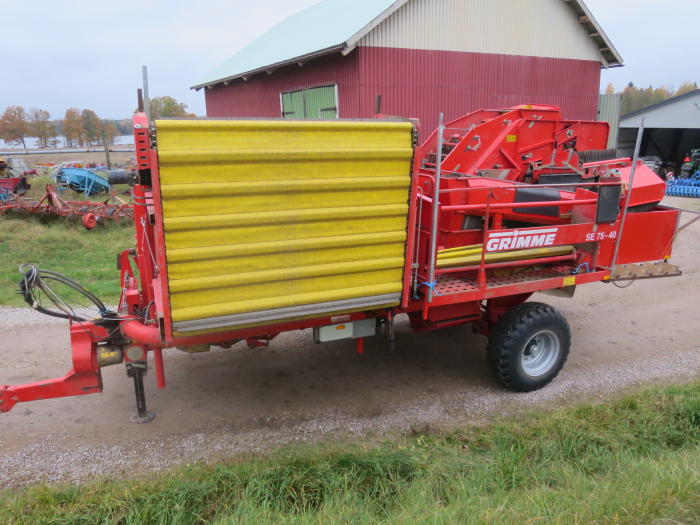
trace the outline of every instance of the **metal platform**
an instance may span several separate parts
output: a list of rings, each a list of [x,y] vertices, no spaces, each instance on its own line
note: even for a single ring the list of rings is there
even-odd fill
[[[487,291],[496,288],[540,281],[555,278],[562,278],[570,276],[573,268],[571,265],[563,265],[559,264],[549,268],[523,273],[496,277],[492,276],[487,279]],[[449,274],[439,274],[436,279],[435,291],[444,296],[478,291],[477,277],[465,279],[458,279]]]

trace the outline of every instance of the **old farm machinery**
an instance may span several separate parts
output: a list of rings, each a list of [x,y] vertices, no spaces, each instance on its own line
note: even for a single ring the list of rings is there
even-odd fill
[[[85,229],[92,229],[98,224],[103,224],[110,219],[116,222],[122,220],[133,221],[133,206],[122,199],[112,190],[105,196],[104,200],[96,201],[87,200],[75,201],[64,199],[52,184],[46,184],[44,195],[37,200],[30,199],[23,197],[31,187],[23,176],[21,179],[0,178],[0,212],[13,210],[20,214],[38,214],[46,216],[61,217],[71,220],[80,220]],[[113,170],[108,172],[109,181],[113,184],[128,184],[132,179],[132,174],[127,170]],[[81,190],[88,196],[96,194],[97,185],[93,180],[82,177],[81,181],[89,185],[86,189]],[[104,180],[108,189],[107,179],[100,177],[100,181]],[[89,173],[88,170],[72,170]],[[105,191],[104,184],[99,189]],[[61,170],[58,174],[62,174],[65,170]],[[63,181],[59,178],[59,186]]]
[[[98,224],[103,224],[110,219],[116,222],[122,220],[133,221],[133,206],[119,197],[114,191],[102,201],[74,201],[64,200],[55,190],[51,184],[47,184],[45,194],[37,201],[23,198],[12,192],[0,193],[0,212],[4,211],[13,210],[20,214],[26,214],[30,213],[53,217],[61,217],[71,220],[79,220],[84,227],[89,230],[93,228]]]
[[[251,348],[266,346],[281,332],[312,328],[315,342],[354,338],[361,354],[364,338],[383,332],[393,348],[395,316],[406,313],[415,333],[469,323],[488,337],[488,362],[498,382],[516,392],[540,389],[557,376],[569,353],[571,334],[567,322],[552,306],[527,301],[536,291],[571,295],[580,284],[681,275],[669,261],[681,211],[660,205],[666,184],[645,166],[628,159],[605,159],[608,123],[567,121],[556,106],[522,106],[510,109],[476,112],[441,126],[419,147],[417,123],[409,121],[167,119],[150,125],[142,112],[133,116],[139,182],[134,186],[136,245],[119,256],[121,299],[113,312],[89,291],[82,295],[95,306],[92,315],[73,310],[53,290],[58,283],[79,291],[80,285],[60,275],[25,265],[20,291],[35,309],[70,320],[73,366],[66,376],[24,385],[0,387],[0,411],[7,412],[18,402],[102,392],[101,366],[124,363],[135,385],[137,412],[132,420],[143,423],[154,416],[147,411],[142,379],[151,353],[159,388],[165,387],[163,348],[204,351],[215,345],[227,348],[242,341]]]

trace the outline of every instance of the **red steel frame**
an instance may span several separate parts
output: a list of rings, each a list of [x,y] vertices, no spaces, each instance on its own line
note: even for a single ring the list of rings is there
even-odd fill
[[[228,347],[243,339],[251,346],[265,346],[279,333],[374,317],[392,320],[397,313],[407,313],[416,332],[476,321],[484,333],[510,308],[525,301],[533,292],[610,279],[614,245],[619,242],[620,215],[613,223],[596,223],[594,219],[599,195],[582,188],[572,192],[560,192],[560,200],[519,203],[512,201],[519,181],[486,179],[463,174],[441,180],[438,203],[434,203],[435,181],[425,163],[438,142],[429,139],[422,148],[416,144],[413,163],[402,297],[399,307],[346,314],[339,320],[331,316],[176,338],[173,333],[168,290],[168,269],[165,249],[158,167],[157,148],[152,145],[148,122],[143,112],[133,116],[140,183],[134,187],[134,215],[136,231],[136,249],[124,251],[120,258],[122,293],[119,304],[120,316],[104,323],[97,321],[70,324],[74,368],[64,377],[25,385],[0,387],[0,412],[8,412],[16,402],[101,392],[102,384],[97,355],[101,344],[125,337],[134,346],[153,353],[159,389],[165,387],[162,348],[212,344]],[[570,255],[487,264],[485,253],[508,250],[505,244],[488,246],[493,235],[530,235],[550,226],[556,230],[547,246],[574,245],[577,249]],[[626,223],[625,238],[643,238],[651,223],[659,230],[658,241],[645,248],[646,260],[669,258],[677,225],[679,210],[659,208],[649,212],[636,214],[640,219]],[[439,249],[484,243],[480,264],[459,268],[436,269],[437,283],[427,283],[427,269],[430,264],[428,246],[433,235],[438,235]],[[456,225],[467,214],[485,217],[483,229],[461,231]],[[519,218],[535,217],[536,226],[521,228],[508,228],[503,225],[514,215]],[[565,213],[556,220],[535,214],[532,208],[559,206]],[[517,277],[496,275],[509,268],[533,266],[534,272]],[[437,205],[440,219],[437,231],[425,227],[432,205]],[[431,301],[416,292],[419,284],[432,284],[436,292]],[[620,186],[620,178],[599,182],[582,182],[582,187]],[[449,292],[449,286],[440,288],[441,278],[457,284]],[[525,123],[511,123],[506,128],[528,129]],[[621,243],[620,259],[626,258],[626,245]],[[517,215],[517,209],[530,208],[526,215]],[[496,151],[500,146],[490,142],[489,151]],[[124,362],[133,364],[128,355],[124,351]],[[133,262],[138,269],[138,281],[132,266]],[[499,133],[501,142],[506,140],[506,133]],[[361,338],[358,342],[358,352],[363,350]],[[602,165],[590,164],[591,169],[599,169]],[[584,273],[576,271],[585,266],[588,270]],[[574,215],[581,222],[571,223]],[[502,112],[491,112],[500,118]]]

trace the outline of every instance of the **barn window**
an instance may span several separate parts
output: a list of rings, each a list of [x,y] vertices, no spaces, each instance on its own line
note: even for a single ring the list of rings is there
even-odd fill
[[[337,84],[326,86],[281,93],[282,118],[338,118]]]

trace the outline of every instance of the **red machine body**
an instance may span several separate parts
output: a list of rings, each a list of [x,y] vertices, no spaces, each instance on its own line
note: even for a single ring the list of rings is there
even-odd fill
[[[265,346],[280,333],[372,318],[382,319],[393,342],[392,321],[397,314],[407,313],[415,332],[474,322],[485,335],[509,309],[526,301],[535,291],[572,290],[575,285],[620,279],[614,269],[625,264],[669,259],[678,225],[679,210],[660,206],[666,184],[640,162],[636,167],[632,188],[629,184],[633,165],[630,159],[599,160],[586,158],[585,152],[603,150],[608,143],[608,123],[564,120],[558,107],[546,106],[521,106],[513,109],[479,111],[446,124],[443,146],[441,128],[415,149],[401,305],[396,308],[353,312],[337,317],[323,315],[305,320],[181,337],[174,336],[170,314],[166,257],[158,176],[158,154],[149,137],[150,127],[143,112],[133,116],[140,183],[134,187],[136,248],[122,253],[120,260],[122,290],[118,317],[87,323],[72,323],[74,369],[65,377],[28,385],[0,387],[0,411],[7,412],[17,402],[97,392],[102,388],[98,357],[107,345],[120,345],[131,376],[144,372],[146,352],[153,352],[159,388],[166,386],[161,349],[215,344],[226,348],[244,339],[250,347]],[[437,255],[448,250],[482,245],[478,261],[441,267]],[[531,256],[489,263],[488,258],[517,250],[534,250]],[[554,255],[548,250],[563,246],[574,247],[566,253]],[[145,401],[137,401],[140,416],[145,417]],[[437,223],[432,223],[433,211],[437,212]],[[358,339],[358,351],[362,351],[362,339]]]

